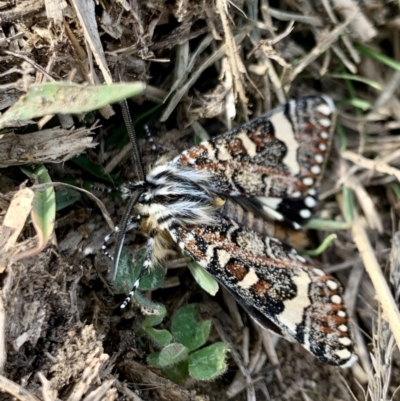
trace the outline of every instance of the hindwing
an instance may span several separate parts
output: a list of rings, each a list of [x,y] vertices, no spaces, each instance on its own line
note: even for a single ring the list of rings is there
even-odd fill
[[[293,249],[272,238],[262,236],[251,230],[240,226],[232,220],[217,216],[213,225],[205,226],[177,227],[171,230],[172,237],[184,252],[188,254],[221,283],[256,321],[264,327],[271,328],[289,340],[298,342],[320,359],[332,365],[345,367],[351,365],[355,358],[348,316],[344,305],[341,284],[335,279],[309,263]]]

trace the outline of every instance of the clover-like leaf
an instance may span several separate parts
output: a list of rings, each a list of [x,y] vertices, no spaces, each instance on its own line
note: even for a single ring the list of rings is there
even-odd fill
[[[199,320],[199,310],[197,304],[191,304],[180,308],[173,317],[171,327],[172,333],[176,341],[180,342],[192,351],[204,345],[209,335],[211,327],[211,321],[207,320],[203,321]]]
[[[224,343],[220,342],[211,345],[193,353],[190,355],[188,368],[190,376],[199,380],[210,380],[224,373],[226,369],[226,359],[227,345]]]

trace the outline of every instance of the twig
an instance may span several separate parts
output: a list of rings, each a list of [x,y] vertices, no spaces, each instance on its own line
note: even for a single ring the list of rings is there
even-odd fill
[[[395,176],[400,182],[400,170],[396,168],[390,166],[386,163],[379,161],[368,159],[356,153],[349,151],[345,151],[341,153],[342,157],[362,167],[370,170],[379,172]]]
[[[220,15],[225,36],[226,52],[228,58],[231,71],[233,77],[233,81],[235,90],[239,97],[240,102],[241,102],[245,118],[247,118],[248,113],[247,108],[247,99],[245,90],[243,84],[243,78],[241,72],[241,61],[238,52],[237,45],[232,34],[227,16],[228,10],[227,0],[217,0],[216,3],[217,9]]]
[[[0,390],[9,394],[16,398],[17,400],[24,401],[40,401],[38,398],[33,395],[27,390],[21,386],[14,382],[8,379],[2,375],[0,375]]]

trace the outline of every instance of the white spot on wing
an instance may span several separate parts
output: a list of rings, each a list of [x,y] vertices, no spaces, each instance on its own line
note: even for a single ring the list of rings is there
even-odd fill
[[[237,285],[244,289],[248,289],[249,288],[253,285],[257,283],[259,280],[254,268],[252,267],[251,267],[248,272],[245,276],[241,281],[237,283]]]
[[[326,283],[329,289],[334,290],[336,290],[338,288],[338,284],[334,281],[332,280],[328,280]]]
[[[263,206],[263,209],[266,214],[271,218],[278,221],[283,221],[284,219],[283,215],[281,213],[277,212],[274,210],[266,206]]]
[[[328,116],[332,114],[332,109],[326,104],[322,104],[318,106],[317,105],[316,110],[320,113]]]
[[[210,245],[207,247],[206,254],[206,260],[207,264],[209,264],[211,260],[212,256],[213,258],[215,246],[214,245]]]
[[[275,137],[284,143],[287,149],[287,152],[283,160],[284,163],[289,169],[292,174],[295,175],[299,174],[300,170],[300,166],[297,159],[297,151],[299,147],[299,143],[296,139],[290,122],[282,111],[271,116],[270,121],[274,127]],[[292,102],[288,105],[292,105]]]
[[[339,330],[343,332],[347,332],[348,331],[348,327],[346,325],[342,324],[343,325],[339,325],[338,328]]]
[[[340,344],[341,344],[345,346],[350,346],[352,344],[352,340],[350,338],[346,337],[343,337],[338,340]]]
[[[282,202],[282,199],[280,198],[266,197],[257,197],[257,200],[263,205],[273,209],[276,210],[281,202]]]
[[[305,205],[310,208],[314,208],[316,205],[316,200],[311,196],[307,196],[304,200]]]
[[[315,165],[313,166],[312,166],[310,170],[313,174],[317,175],[320,174],[321,170],[321,168],[319,166]]]
[[[322,118],[324,119],[319,119],[318,121],[321,126],[325,127],[329,127],[331,124],[331,120],[326,118]]]
[[[330,138],[329,137],[329,133],[325,131],[322,131],[320,134],[321,138],[326,139]]]
[[[325,274],[323,270],[316,268],[314,269],[313,270],[314,274],[318,275],[319,276],[325,276]]]
[[[347,359],[351,358],[352,354],[348,349],[344,349],[340,350],[335,350],[334,352],[339,358],[343,360],[347,360]]]
[[[224,145],[219,145],[218,147],[217,145],[218,155],[218,159],[222,161],[224,161],[231,160],[232,158],[231,154],[228,151]]]
[[[336,304],[340,304],[342,301],[341,297],[338,295],[333,295],[331,298],[332,303]]]
[[[228,262],[230,260],[231,256],[228,252],[222,249],[218,249],[217,252],[218,261],[221,268],[224,268]]]
[[[237,138],[239,138],[242,142],[243,145],[247,152],[250,157],[254,157],[257,154],[256,145],[246,134],[247,133],[242,132],[242,133],[237,134]]]
[[[295,222],[292,222],[292,225],[295,230],[299,230],[303,227],[301,225]]]
[[[307,219],[311,217],[311,211],[308,209],[303,209],[299,211],[300,216],[304,219]]]
[[[282,214],[276,211],[276,210],[281,202],[282,202],[282,198],[264,197],[257,197],[257,199],[262,205],[262,207],[265,213],[270,217],[276,220],[281,221],[284,219]]]
[[[284,301],[284,309],[282,313],[277,316],[278,320],[285,326],[288,328],[289,331],[293,336],[296,332],[298,324],[302,323],[303,319],[303,315],[305,308],[311,305],[311,303],[308,292],[309,292],[310,278],[306,272],[300,269],[292,278],[293,282],[297,289],[297,295],[293,299]]]
[[[314,157],[315,160],[318,164],[322,164],[324,160],[324,157],[321,155],[320,154],[316,154]]]
[[[308,186],[310,186],[314,184],[314,180],[310,177],[306,177],[303,179],[303,183]]]
[[[346,312],[342,311],[338,311],[337,314],[339,317],[346,317]]]
[[[199,145],[202,146],[208,151],[208,158],[211,160],[215,159],[215,150],[211,144],[210,142],[203,142]]]

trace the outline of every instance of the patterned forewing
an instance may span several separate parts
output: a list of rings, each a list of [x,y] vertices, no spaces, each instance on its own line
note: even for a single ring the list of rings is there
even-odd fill
[[[302,222],[308,219],[317,206],[317,191],[330,147],[335,115],[335,108],[330,98],[319,96],[309,96],[286,104],[245,124],[234,130],[185,151],[172,162],[181,167],[208,171],[212,178],[212,189],[217,193],[233,197],[240,196],[251,198],[256,207],[269,216],[279,220],[286,218],[289,222]]]
[[[250,313],[253,308],[275,324],[284,337],[298,342],[320,359],[332,365],[341,366],[350,365],[354,359],[353,342],[350,335],[349,321],[342,297],[342,289],[337,280],[308,263],[291,248],[287,247],[277,240],[269,237],[263,237],[253,231],[239,226],[231,220],[219,218],[214,226],[178,227],[171,230],[171,235],[180,247],[236,296]]]

